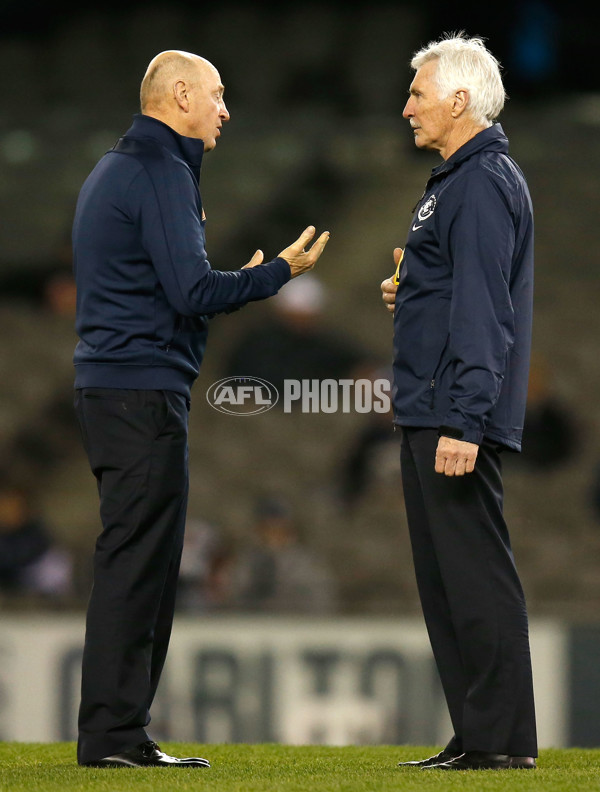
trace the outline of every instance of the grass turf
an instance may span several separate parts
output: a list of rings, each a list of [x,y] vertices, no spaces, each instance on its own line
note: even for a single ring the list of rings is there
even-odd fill
[[[110,792],[171,792],[200,789],[217,792],[385,792],[389,790],[453,790],[500,791],[543,790],[547,792],[575,792],[600,789],[600,751],[576,749],[542,751],[537,770],[447,772],[397,768],[397,761],[425,757],[440,749],[430,747],[384,746],[348,747],[261,745],[200,745],[165,743],[160,746],[167,752],[181,756],[206,756],[212,763],[211,769],[156,768],[152,769],[123,768],[107,769],[79,768],[75,761],[74,743],[37,744],[27,743],[0,743],[0,790],[31,792],[101,791]]]

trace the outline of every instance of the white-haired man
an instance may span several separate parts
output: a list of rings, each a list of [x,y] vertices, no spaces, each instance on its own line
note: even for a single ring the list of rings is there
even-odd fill
[[[441,753],[429,759],[401,764],[443,770],[534,768],[537,749],[534,703],[526,605],[503,515],[503,490],[500,454],[503,449],[520,450],[527,389],[531,334],[533,275],[533,222],[531,201],[523,174],[508,154],[508,141],[496,120],[506,100],[499,65],[481,40],[458,34],[431,43],[415,54],[410,66],[416,71],[403,115],[409,120],[417,148],[439,151],[444,162],[433,170],[411,222],[405,249],[395,248],[396,275],[382,283],[383,300],[394,315],[394,421],[402,429],[402,477],[417,583],[426,623],[455,733]]]

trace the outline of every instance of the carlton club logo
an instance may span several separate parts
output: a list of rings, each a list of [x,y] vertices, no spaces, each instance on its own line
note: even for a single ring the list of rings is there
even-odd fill
[[[435,195],[431,195],[425,203],[420,207],[418,214],[418,220],[423,221],[427,219],[434,213],[436,206],[437,201]]]
[[[256,377],[240,377],[224,378],[212,384],[207,392],[207,401],[215,409],[225,414],[245,416],[254,415],[265,412],[273,408],[280,398],[277,388],[267,381]]]

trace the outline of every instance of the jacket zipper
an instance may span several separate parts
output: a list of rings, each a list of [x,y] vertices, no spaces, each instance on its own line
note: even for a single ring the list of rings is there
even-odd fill
[[[441,352],[439,358],[429,385],[430,391],[430,409],[434,410],[436,377],[440,372],[440,367],[449,343],[449,337],[447,337],[444,344]]]
[[[174,338],[180,331],[182,325],[181,316],[178,316],[175,323],[174,330],[173,334],[170,340],[164,345],[163,350],[167,353],[170,351]]]

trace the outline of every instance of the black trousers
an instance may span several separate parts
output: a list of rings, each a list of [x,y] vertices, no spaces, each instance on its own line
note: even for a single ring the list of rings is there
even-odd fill
[[[475,750],[521,756],[538,756],[526,603],[513,557],[507,527],[503,517],[503,490],[499,449],[493,444],[484,442],[480,447],[474,472],[461,477],[448,477],[435,473],[434,466],[438,437],[435,429],[403,428],[401,452],[402,480],[417,583],[425,620],[455,734],[449,745],[460,752]]]
[[[91,469],[98,483],[102,531],[96,543],[94,559],[94,580],[87,613],[79,720],[78,762],[93,761],[125,750],[149,739],[145,729],[150,720],[149,712],[165,660],[170,637],[185,524],[188,489],[187,437],[189,404],[184,396],[174,392],[93,388],[76,390],[75,407]]]

